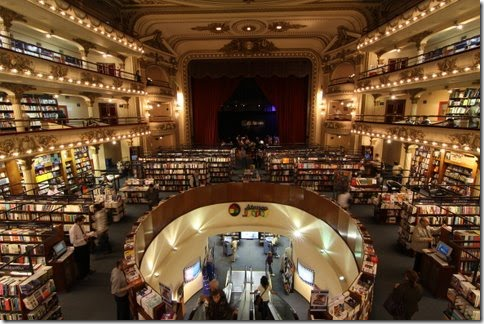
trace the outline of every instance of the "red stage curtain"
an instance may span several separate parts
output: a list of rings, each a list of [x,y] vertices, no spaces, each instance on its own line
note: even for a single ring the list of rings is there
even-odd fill
[[[300,78],[292,76],[286,77],[274,77],[268,78],[256,77],[256,81],[258,85],[264,93],[267,98],[276,108],[276,112],[278,123],[278,131],[281,144],[302,144],[306,143],[306,125],[307,113],[308,91],[308,77]]]
[[[193,136],[194,144],[199,145],[204,145],[213,146],[219,144],[218,131],[218,112],[221,106],[233,93],[240,82],[240,78],[230,78],[226,77],[216,78],[205,77],[198,79],[192,78],[191,81],[192,106],[193,110]]]

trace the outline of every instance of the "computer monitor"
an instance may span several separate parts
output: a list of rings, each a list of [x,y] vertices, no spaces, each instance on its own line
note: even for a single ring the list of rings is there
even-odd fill
[[[64,239],[53,246],[54,257],[57,258],[58,258],[67,251],[67,247]]]
[[[440,240],[437,244],[436,249],[437,252],[446,259],[449,259],[451,254],[453,250],[450,246],[441,241]]]

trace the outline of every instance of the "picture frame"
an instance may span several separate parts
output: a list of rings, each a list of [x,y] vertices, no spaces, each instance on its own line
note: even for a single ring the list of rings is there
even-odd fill
[[[328,310],[328,306],[329,292],[328,290],[311,290],[310,305],[310,306],[311,311],[326,311]]]

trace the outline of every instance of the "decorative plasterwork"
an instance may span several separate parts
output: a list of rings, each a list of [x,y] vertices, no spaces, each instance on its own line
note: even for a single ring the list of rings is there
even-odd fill
[[[122,86],[123,85],[123,81],[119,79],[113,79],[113,86],[115,86],[117,88]]]
[[[12,83],[5,82],[1,82],[3,83],[0,83],[0,87],[7,89],[13,92],[17,98],[19,98],[26,92],[31,91],[37,89],[34,87],[29,85]]]
[[[68,74],[69,70],[68,67],[60,65],[50,65],[51,69],[51,75],[55,76],[53,77],[56,78],[64,77]]]
[[[442,61],[438,62],[437,65],[440,71],[443,72],[451,72],[457,68],[456,61],[458,59],[454,58],[447,58]]]
[[[423,78],[424,74],[424,69],[420,67],[416,67],[418,68],[408,69],[401,72],[400,73],[400,78],[403,79],[414,78],[418,77],[419,78]]]
[[[0,17],[2,18],[4,27],[5,27],[6,31],[9,31],[12,25],[12,21],[16,20],[17,21],[27,22],[27,21],[24,16],[4,7],[0,6]]]
[[[34,136],[29,135],[25,136],[13,136],[0,140],[0,153],[6,155],[12,155],[12,153],[27,152],[30,150],[32,151],[39,151],[39,149],[46,149],[57,142],[57,138],[52,135],[46,135]]]
[[[364,124],[355,124],[354,123],[353,128],[355,131],[359,131],[363,133],[373,133],[373,129],[368,125]]]
[[[19,71],[28,71],[33,72],[33,61],[28,58],[21,55],[5,52],[0,52],[0,65],[1,65],[9,69],[15,69]]]
[[[292,24],[288,22],[282,21],[278,21],[280,22],[273,22],[268,25],[268,30],[275,32],[284,32],[289,30],[290,29],[298,29],[302,28],[307,27],[307,25],[299,24]]]
[[[56,5],[62,9],[64,10],[68,10],[70,8],[70,4],[65,1],[61,0],[55,0]]]
[[[422,40],[429,36],[433,34],[433,32],[431,31],[425,31],[413,36],[408,40],[410,40],[416,43],[417,50],[418,49],[419,49],[421,45]]]
[[[74,41],[83,47],[85,54],[86,58],[88,56],[90,48],[91,49],[96,49],[96,45],[95,44],[80,38],[73,38],[73,42]]]
[[[162,123],[155,126],[154,129],[163,132],[168,132],[172,131],[176,129],[176,123],[174,122],[162,122]]]
[[[467,146],[473,148],[480,148],[480,133],[476,131],[475,133],[453,134],[448,136],[450,140],[451,143],[457,144],[465,147]]]
[[[348,44],[356,40],[357,38],[352,35],[351,34],[347,27],[341,25],[337,27],[337,36],[336,41],[332,44],[330,48],[326,49],[329,51],[343,46],[344,45]]]
[[[421,140],[425,139],[424,138],[424,134],[422,131],[414,129],[403,127],[391,127],[386,130],[388,136],[389,135],[395,137],[407,139],[410,138],[414,140],[416,139]]]
[[[149,131],[149,126],[140,126],[133,128],[129,130],[130,134],[131,134],[138,136],[143,135],[145,133]]]
[[[258,34],[265,32],[267,29],[266,23],[260,20],[252,19],[245,19],[236,22],[231,25],[231,31],[236,33],[245,35],[257,33]]]
[[[387,84],[389,82],[390,78],[390,76],[388,75],[383,75],[379,77],[379,80],[381,84]]]
[[[102,78],[99,76],[93,73],[87,72],[81,72],[81,80],[82,82],[97,83],[102,83]]]
[[[193,30],[200,31],[210,31],[210,32],[218,34],[226,32],[230,30],[230,27],[225,23],[211,23],[205,26],[198,26],[190,28]]]
[[[96,140],[101,140],[101,141],[105,138],[109,138],[117,135],[115,133],[112,129],[94,129],[96,130],[89,131],[81,134],[80,137],[82,141],[87,141],[85,140],[91,141],[95,139]]]
[[[255,55],[263,53],[267,53],[279,50],[274,44],[266,39],[260,38],[251,38],[249,39],[236,39],[227,44],[220,49],[220,51],[229,54]]]

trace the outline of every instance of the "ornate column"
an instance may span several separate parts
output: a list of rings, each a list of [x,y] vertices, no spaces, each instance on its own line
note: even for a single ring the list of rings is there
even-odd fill
[[[26,194],[29,195],[35,195],[34,189],[38,187],[35,181],[34,173],[32,169],[32,165],[33,161],[31,157],[28,157],[21,160],[21,171],[25,182]]]
[[[11,43],[10,39],[4,37],[10,37],[10,29],[12,25],[12,21],[16,20],[17,21],[27,22],[24,16],[4,7],[0,6],[0,40],[2,41],[3,47],[11,49]]]
[[[22,84],[8,83],[4,82],[0,84],[1,86],[13,92],[15,96],[10,96],[12,103],[12,108],[14,113],[15,125],[17,132],[24,132],[30,128],[28,119],[23,121],[21,119],[26,119],[23,113],[21,105],[21,99],[23,94],[28,91],[37,89],[31,86]]]
[[[406,184],[408,182],[408,178],[410,175],[410,170],[412,158],[415,153],[417,146],[406,143],[404,143],[403,146],[405,150],[405,156],[403,169],[404,169],[403,173],[403,177],[402,184]]]
[[[417,110],[418,102],[420,98],[420,96],[424,90],[423,88],[417,88],[415,89],[411,89],[406,91],[406,93],[410,96],[410,100],[412,104],[411,109],[411,115],[413,116],[417,115]],[[415,117],[412,118],[415,120]]]
[[[100,147],[99,145],[92,145],[94,146],[89,146],[90,152],[90,156],[91,156],[93,161],[94,175],[95,177],[99,177],[100,176],[100,172],[99,155],[98,155]]]
[[[93,108],[95,100],[101,96],[100,94],[89,92],[82,92],[81,95],[87,97],[87,102],[88,108],[87,106],[88,112],[88,118],[93,118],[94,116],[94,112]]]
[[[426,42],[428,41],[423,42],[423,40],[427,37],[433,33],[430,31],[425,31],[410,38],[411,41],[415,42],[415,43],[417,50],[418,59],[417,60],[418,63],[422,63],[424,62],[424,58],[422,54],[424,54]]]

